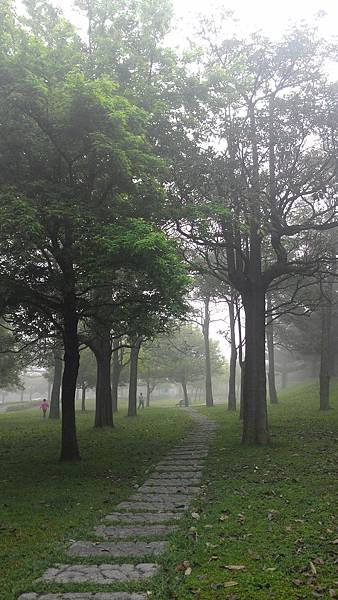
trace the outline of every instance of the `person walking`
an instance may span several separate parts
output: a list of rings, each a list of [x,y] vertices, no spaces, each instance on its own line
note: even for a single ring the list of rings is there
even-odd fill
[[[46,399],[43,399],[41,404],[40,405],[40,409],[42,410],[43,414],[43,418],[46,418],[46,414],[49,407],[49,404]]]
[[[142,392],[139,394],[138,403],[138,408],[143,408],[143,410],[145,406],[144,401],[143,393]]]

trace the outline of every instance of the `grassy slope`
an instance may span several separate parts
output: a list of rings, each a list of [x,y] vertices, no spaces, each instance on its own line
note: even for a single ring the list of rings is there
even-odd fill
[[[94,413],[78,414],[78,427],[79,441],[83,459],[81,463],[67,465],[58,463],[59,445],[59,424],[48,420],[43,421],[39,409],[0,415],[0,600],[15,600],[22,591],[33,591],[32,581],[41,575],[44,569],[53,563],[64,561],[64,542],[73,539],[87,539],[92,526],[99,523],[100,516],[112,510],[114,505],[129,495],[135,484],[144,481],[147,472],[190,426],[190,419],[178,409],[147,409],[138,419],[128,419],[118,416],[115,430],[95,430],[92,426]]]
[[[156,598],[199,599],[283,600],[338,597],[338,544],[333,543],[338,537],[336,526],[337,507],[338,385],[334,386],[332,404],[336,410],[325,413],[318,412],[318,389],[313,384],[291,388],[280,395],[281,403],[270,410],[272,445],[268,448],[245,448],[240,446],[238,416],[227,414],[224,419],[224,407],[201,409],[204,414],[219,421],[220,425],[218,440],[209,457],[204,501],[198,501],[195,506],[200,515],[199,521],[189,515],[185,519],[185,532],[173,537],[171,555],[166,557],[167,581],[158,579]],[[238,572],[228,569],[227,565],[239,565],[246,568]],[[192,574],[183,574],[189,565]],[[186,531],[193,528],[187,537]]]
[[[333,523],[338,510],[335,502],[338,429],[338,385],[333,389],[333,404],[336,410],[321,415],[317,408],[317,390],[311,385],[292,388],[281,396],[281,404],[271,410],[272,447],[268,448],[242,448],[239,442],[240,430],[237,415],[229,415],[222,406],[199,410],[220,422],[218,439],[210,455],[205,480],[205,496],[196,502],[195,509],[201,514],[198,521],[189,514],[182,520],[182,532],[172,536],[171,551],[163,558],[164,574],[147,584],[152,600],[195,599],[298,600],[316,597],[330,598],[330,591],[338,587],[337,564],[338,545],[332,543],[338,536]],[[79,417],[79,435],[83,458],[80,465],[60,465],[55,461],[58,451],[58,426],[42,420],[37,410],[0,416],[0,592],[0,600],[14,600],[22,590],[44,590],[42,583],[33,587],[32,581],[54,562],[65,561],[64,542],[73,539],[90,539],[90,528],[121,499],[127,497],[135,484],[146,477],[146,472],[177,439],[188,425],[188,419],[180,409],[148,409],[136,420],[118,419],[116,432],[92,430],[92,414]],[[225,565],[243,565],[246,569],[238,572],[228,570]],[[66,586],[66,591],[81,590],[79,586]],[[230,582],[235,582],[234,587],[225,587]]]

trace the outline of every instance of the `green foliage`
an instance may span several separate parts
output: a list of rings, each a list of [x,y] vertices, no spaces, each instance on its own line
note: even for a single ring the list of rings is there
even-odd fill
[[[205,349],[203,336],[199,328],[187,325],[177,330],[167,336],[162,336],[155,339],[152,343],[147,345],[144,354],[145,360],[150,360],[152,365],[152,369],[158,369],[170,381],[183,384],[192,383],[203,378],[205,371]],[[222,356],[217,342],[212,339],[210,343],[211,363],[213,375],[221,372],[224,365],[224,359]]]
[[[96,384],[97,364],[93,352],[88,348],[83,348],[80,353],[80,364],[78,374],[78,386],[83,386],[90,388],[94,388]]]
[[[77,37],[58,12],[43,1],[27,1],[29,15],[11,50],[0,55],[0,193],[1,253],[7,266],[2,275],[2,286],[11,288],[8,301],[42,312],[51,320],[60,312],[65,288],[73,289],[78,299],[79,316],[91,316],[93,312],[92,293],[98,286],[114,286],[117,320],[124,325],[125,332],[137,313],[139,332],[147,314],[154,316],[145,327],[147,333],[173,311],[175,317],[185,308],[182,299],[187,282],[176,244],[167,240],[154,224],[161,219],[164,196],[162,185],[163,163],[154,154],[148,133],[149,115],[122,95],[117,85],[104,73],[94,78],[86,75],[86,55]]]
[[[23,364],[22,357],[18,354],[16,354],[17,349],[14,338],[11,332],[0,323],[0,388],[11,388],[20,385],[20,375],[23,368]]]

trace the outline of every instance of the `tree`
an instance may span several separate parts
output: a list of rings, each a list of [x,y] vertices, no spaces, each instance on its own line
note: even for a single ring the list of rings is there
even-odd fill
[[[167,336],[161,336],[154,340],[152,352],[157,352],[158,359],[158,363],[166,377],[170,381],[178,383],[182,386],[183,396],[183,402],[185,406],[189,406],[188,384],[205,378],[205,351],[203,335],[201,333],[200,329],[192,326],[187,325]],[[224,363],[223,357],[221,356],[218,345],[215,341],[211,340],[210,344],[211,364],[214,373],[220,372]]]
[[[203,22],[204,48],[202,55],[205,85],[200,87],[201,109],[194,121],[197,131],[194,136],[194,145],[190,133],[185,145],[184,160],[173,157],[172,191],[174,217],[181,235],[209,265],[211,272],[221,280],[229,283],[240,293],[245,313],[245,362],[242,442],[249,444],[265,444],[269,442],[266,402],[265,343],[265,301],[267,291],[273,282],[284,280],[292,275],[313,276],[327,256],[323,239],[327,230],[337,226],[336,215],[337,197],[334,182],[336,108],[334,100],[334,88],[325,75],[325,53],[329,51],[323,42],[317,39],[315,32],[302,29],[292,31],[280,42],[273,42],[257,35],[247,40],[227,39],[223,34],[224,21]]]
[[[275,367],[274,344],[274,328],[273,319],[268,324],[266,330],[267,345],[268,355],[268,376],[269,396],[271,404],[278,404],[278,398],[276,389],[275,374]],[[272,309],[271,296],[270,294],[267,294],[267,311],[268,315],[271,314]]]
[[[146,271],[146,285],[143,290],[143,299],[151,291],[155,299],[167,297],[166,309],[181,301],[168,298],[175,278],[176,291],[182,294],[186,280],[176,252],[176,246],[150,224],[137,218],[137,203],[154,206],[163,197],[158,179],[161,166],[154,156],[146,137],[146,114],[117,94],[116,86],[105,77],[92,81],[83,74],[79,57],[80,43],[71,29],[54,11],[52,16],[59,27],[54,43],[44,36],[52,34],[48,27],[34,36],[32,21],[31,31],[21,28],[18,36],[0,56],[1,143],[0,180],[1,245],[2,260],[6,267],[1,274],[1,285],[13,310],[25,310],[42,315],[51,328],[62,333],[65,353],[62,386],[62,460],[78,460],[79,454],[76,437],[74,400],[79,361],[78,325],[80,320],[96,318],[100,309],[107,305],[98,303],[94,293],[98,288],[111,290],[111,281],[118,281],[121,270],[136,272]],[[129,306],[131,298],[122,293],[123,302]],[[166,290],[161,277],[165,274],[169,282]],[[117,305],[121,310],[121,298],[116,291]],[[60,57],[65,39],[69,41]],[[111,310],[117,306],[113,297]],[[35,58],[37,52],[40,58],[38,64]]]
[[[53,380],[51,393],[50,404],[49,418],[54,419],[60,419],[60,394],[62,379],[63,364],[62,355],[62,344],[60,344],[60,341],[56,342],[53,349],[54,368],[53,371]]]
[[[96,384],[97,374],[95,357],[92,351],[88,348],[83,348],[80,352],[80,361],[78,373],[78,378],[77,383],[81,390],[81,411],[85,413],[86,407],[86,390],[89,388],[94,388]]]
[[[118,389],[120,381],[121,375],[126,366],[130,365],[130,349],[126,347],[126,343],[123,338],[113,338],[113,344],[112,348],[113,352],[112,361],[112,377],[111,386],[112,392],[113,412],[117,412],[118,408]]]
[[[158,346],[156,342],[147,342],[142,345],[139,364],[139,372],[141,379],[146,383],[146,407],[150,406],[151,395],[156,387],[162,382],[166,380],[166,368],[163,362],[163,358],[158,353]]]
[[[5,325],[0,323],[0,388],[5,389],[20,386],[20,375],[24,366],[19,353],[18,355],[15,339],[12,333]]]

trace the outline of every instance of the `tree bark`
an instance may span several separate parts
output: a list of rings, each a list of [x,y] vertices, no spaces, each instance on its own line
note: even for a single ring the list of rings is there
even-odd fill
[[[321,345],[320,368],[320,373],[319,377],[320,385],[320,410],[325,411],[330,410],[330,384],[332,368],[331,359],[331,341],[332,307],[332,292],[333,284],[331,280],[325,289],[325,297],[322,301],[321,312]]]
[[[86,411],[86,385],[84,381],[83,380],[81,387],[81,411],[84,412]]]
[[[118,388],[121,370],[121,366],[119,360],[119,340],[113,338],[112,369],[112,378],[111,383],[112,397],[112,401],[113,413],[118,412]]]
[[[60,348],[56,348],[54,351],[54,372],[52,389],[51,394],[50,407],[49,418],[56,420],[60,418],[60,394],[62,378],[62,372],[63,366],[62,357],[62,353]]]
[[[243,408],[244,386],[244,382],[245,362],[243,356],[243,342],[242,329],[241,310],[238,299],[239,301],[238,295],[235,295],[235,302],[236,310],[238,333],[238,360],[240,368],[240,407],[239,416],[240,420],[243,420]]]
[[[97,367],[96,394],[95,427],[113,427],[113,408],[111,388],[111,342],[109,328],[104,334],[103,330],[91,343],[91,347],[94,353],[96,359]]]
[[[212,383],[211,370],[210,343],[209,335],[210,331],[210,299],[208,296],[204,298],[204,315],[203,328],[202,326],[204,340],[205,352],[205,371],[206,369],[205,380],[206,406],[213,406],[214,402],[213,397]]]
[[[136,340],[131,349],[130,358],[130,371],[129,390],[128,413],[128,417],[135,417],[137,414],[137,382],[138,362],[138,358],[141,344],[141,340]]]
[[[268,363],[269,365],[268,376],[269,396],[271,404],[278,404],[278,398],[276,389],[275,376],[275,367],[274,344],[274,333],[273,322],[271,321],[266,328],[267,345],[268,353]],[[270,293],[267,296],[267,308],[270,314],[271,314],[272,307]]]
[[[187,407],[189,406],[189,398],[187,389],[187,385],[185,381],[182,381],[181,383],[183,391],[183,396],[184,396],[183,400],[184,402],[184,406]]]
[[[146,386],[146,407],[149,407],[150,405],[151,388],[149,378],[147,375]]]
[[[243,301],[246,318],[246,343],[244,381],[243,412],[243,431],[242,442],[246,444],[268,444],[269,438],[267,419],[266,393],[265,348],[265,291],[253,286],[250,292],[243,294]]]
[[[243,420],[243,416],[244,396],[244,391],[245,371],[245,361],[241,361],[240,372],[240,412],[239,417],[241,421]]]
[[[79,364],[78,318],[76,308],[76,298],[74,293],[69,293],[64,299],[64,325],[63,330],[64,352],[64,368],[62,380],[62,396],[61,400],[62,408],[62,426],[61,449],[60,461],[75,461],[80,460],[80,457],[76,433],[75,408],[75,395]]]
[[[249,117],[252,148],[252,180],[250,204],[249,258],[247,266],[246,283],[242,290],[242,296],[246,320],[245,364],[244,381],[243,414],[243,431],[242,442],[246,444],[268,444],[269,438],[267,419],[266,390],[265,345],[265,305],[266,283],[263,279],[262,270],[262,239],[260,231],[260,217],[261,207],[257,128],[254,103],[249,104]]]
[[[236,371],[237,353],[235,331],[235,319],[234,302],[233,293],[228,303],[230,326],[230,337],[231,349],[229,371],[229,378],[228,401],[228,410],[235,411],[236,409]]]

